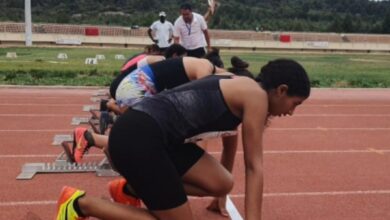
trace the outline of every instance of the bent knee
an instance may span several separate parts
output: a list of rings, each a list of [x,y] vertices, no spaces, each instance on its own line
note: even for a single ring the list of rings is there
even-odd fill
[[[234,184],[233,177],[232,175],[227,175],[222,179],[218,181],[215,181],[214,183],[209,190],[211,195],[216,197],[223,196],[229,193],[232,189]]]

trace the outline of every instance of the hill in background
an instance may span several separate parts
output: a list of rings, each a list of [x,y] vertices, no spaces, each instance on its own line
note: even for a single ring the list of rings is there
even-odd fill
[[[221,4],[209,25],[212,29],[251,30],[258,28],[263,30],[278,31],[297,31],[355,33],[390,33],[390,1],[347,0],[220,0]],[[184,0],[64,0],[31,0],[33,22],[44,23],[98,24],[102,25],[131,26],[135,25],[144,26],[149,26],[154,20],[158,19],[158,12],[162,10],[167,12],[169,21],[173,22],[179,14],[179,6]],[[7,21],[24,22],[24,0],[0,0],[0,21]],[[207,0],[190,1],[194,6],[194,11],[204,13],[207,8]]]

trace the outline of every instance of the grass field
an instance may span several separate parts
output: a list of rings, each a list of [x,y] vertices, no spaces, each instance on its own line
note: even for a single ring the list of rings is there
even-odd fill
[[[104,86],[109,85],[113,77],[120,72],[118,71],[125,60],[115,60],[115,54],[123,54],[126,58],[141,51],[122,48],[117,49],[111,48],[34,48],[0,48],[0,84],[39,85],[89,85]],[[259,51],[254,52],[220,51],[226,67],[230,67],[230,57],[236,55],[250,63],[250,71],[256,75],[259,73],[260,68],[270,60],[283,57],[294,59],[301,63],[306,69],[310,76],[313,87],[360,87],[364,88],[383,87],[390,87],[390,55],[380,54],[346,54],[312,53],[263,52]],[[94,57],[98,54],[105,55],[106,59],[101,61],[96,65],[85,65],[85,58]],[[7,52],[17,52],[18,58],[6,58]],[[63,60],[57,59],[58,53],[66,53],[69,59]]]

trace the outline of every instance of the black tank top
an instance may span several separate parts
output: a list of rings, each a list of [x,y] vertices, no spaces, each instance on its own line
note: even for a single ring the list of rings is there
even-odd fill
[[[155,77],[155,81],[154,79],[156,89],[158,92],[162,91],[166,89],[170,89],[188,82],[190,81],[185,70],[183,62],[183,58],[179,58],[174,58],[168,59],[158,62],[151,64],[150,67],[152,70]]]
[[[241,119],[232,114],[230,110],[226,104],[219,85],[220,79],[227,79],[231,76],[210,75],[201,79],[188,83],[170,90],[165,91],[152,97],[146,97],[132,108],[146,113],[156,120],[162,130],[168,144],[173,144],[182,143],[185,139],[204,132],[234,130],[241,123]]]

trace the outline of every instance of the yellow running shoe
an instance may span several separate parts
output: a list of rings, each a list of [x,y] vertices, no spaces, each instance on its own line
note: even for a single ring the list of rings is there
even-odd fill
[[[75,199],[79,198],[85,195],[85,192],[68,186],[64,186],[62,189],[60,196],[57,202],[57,212],[55,220],[85,220],[88,218],[81,217],[78,215],[73,206]]]

